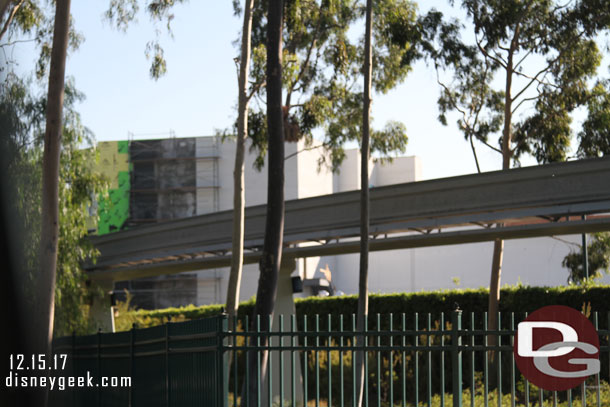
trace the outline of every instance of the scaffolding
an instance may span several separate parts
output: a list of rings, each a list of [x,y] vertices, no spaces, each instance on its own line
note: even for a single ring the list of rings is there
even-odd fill
[[[145,223],[153,223],[182,218],[217,211],[219,207],[219,177],[218,168],[219,150],[217,137],[170,138],[155,140],[136,140],[132,137],[129,144],[129,157],[131,168],[131,210],[129,224],[134,225]]]

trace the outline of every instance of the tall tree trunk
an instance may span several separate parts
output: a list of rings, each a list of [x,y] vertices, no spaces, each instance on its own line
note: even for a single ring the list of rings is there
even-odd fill
[[[283,237],[284,215],[284,137],[282,103],[282,38],[283,16],[283,0],[269,1],[268,8],[267,39],[267,64],[266,68],[267,84],[268,163],[268,186],[266,219],[264,243],[260,263],[260,272],[254,314],[261,317],[261,331],[271,331],[271,323],[277,292],[277,284],[281,260]],[[250,359],[250,382],[250,402],[255,403],[257,386],[256,375],[256,352],[250,352]],[[261,356],[261,382],[265,378],[267,370],[268,352],[264,351]],[[261,339],[261,346],[267,346],[268,338]]]
[[[245,4],[242,34],[240,69],[238,82],[238,123],[234,172],[234,192],[232,250],[231,265],[227,293],[226,306],[229,317],[229,326],[233,327],[233,321],[237,313],[243,264],[245,205],[245,184],[244,167],[245,145],[248,128],[248,108],[249,102],[247,94],[249,68],[250,64],[252,15],[254,0],[246,0]]]
[[[369,233],[369,188],[368,167],[370,155],[370,148],[369,143],[370,129],[372,59],[372,0],[367,0],[366,11],[365,46],[365,53],[363,69],[364,77],[363,106],[362,140],[361,149],[361,180],[360,221],[360,254],[359,287],[357,318],[358,331],[363,331],[365,327],[366,315],[368,315],[368,279]],[[367,376],[364,365],[365,352],[359,351],[357,355],[358,397],[358,407],[362,406],[364,399],[364,382]],[[357,345],[363,346],[364,336],[357,336]]]
[[[70,12],[70,0],[57,0],[49,77],[46,116],[46,126],[44,138],[44,146],[42,180],[42,212],[40,244],[39,273],[36,283],[36,302],[33,316],[36,320],[35,351],[39,353],[49,353],[53,332],[54,303],[59,227],[59,169],[61,142],[65,70],[68,40]]]
[[[512,157],[511,145],[512,139],[512,97],[511,90],[512,86],[513,64],[513,56],[515,52],[519,35],[519,27],[517,26],[510,47],[508,51],[506,69],[504,121],[502,143],[501,147],[502,155],[502,170],[506,170],[510,169],[510,161]],[[488,305],[488,329],[493,331],[498,329],[498,316],[500,297],[501,273],[503,258],[504,241],[497,238],[494,242],[490,283],[490,289]],[[496,372],[498,363],[497,358],[501,354],[494,352],[490,352],[491,376],[490,384],[493,388],[498,384]],[[496,346],[498,343],[498,335],[490,335],[488,339],[489,346]],[[498,223],[497,228],[503,225]]]

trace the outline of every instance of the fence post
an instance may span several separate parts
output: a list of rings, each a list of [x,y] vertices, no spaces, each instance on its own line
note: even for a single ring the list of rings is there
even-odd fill
[[[133,381],[134,371],[134,365],[135,339],[134,332],[136,328],[136,324],[134,322],[130,331],[130,341],[129,356],[130,360],[129,361],[129,375]],[[134,403],[133,390],[133,386],[129,386],[128,401],[128,407],[133,407]]]
[[[453,407],[462,407],[462,353],[460,347],[462,343],[460,331],[461,329],[461,317],[462,311],[458,309],[452,312],[451,352],[452,356],[452,379],[453,401]]]
[[[217,375],[217,396],[216,398],[219,403],[218,405],[224,407],[228,407],[228,396],[229,374],[229,354],[225,348],[226,334],[228,330],[228,318],[226,313],[224,313],[218,317],[217,332],[217,349],[216,353]],[[235,392],[234,397],[237,397],[237,392]]]
[[[100,380],[101,374],[101,328],[98,328],[97,337],[97,371],[96,373],[98,377],[98,380]],[[102,406],[101,405],[101,390],[102,388],[98,386],[97,389],[97,403],[98,407]]]
[[[170,368],[170,339],[169,324],[170,323],[166,322],[165,327],[165,385],[166,391],[165,396],[166,400],[166,406],[170,407],[171,403],[171,391]]]

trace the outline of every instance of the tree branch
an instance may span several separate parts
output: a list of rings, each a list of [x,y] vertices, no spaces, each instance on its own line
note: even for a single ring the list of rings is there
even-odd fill
[[[540,98],[540,94],[536,96],[522,99],[511,111],[511,113],[515,113],[516,111],[524,102],[529,101],[535,100]]]
[[[471,147],[475,161],[475,162],[477,169],[477,171],[480,175],[481,171],[475,147],[473,142],[473,138],[472,133],[471,133],[469,138]]]
[[[20,0],[12,9],[1,31],[0,32],[0,38],[1,40],[7,31],[17,12],[24,2],[26,0]],[[8,2],[7,5],[8,7]]]
[[[501,66],[505,69],[507,69],[507,65],[502,62],[504,61],[499,60],[493,56],[488,53],[482,46],[480,40],[477,38],[475,38],[477,45],[477,46],[486,58],[488,58],[492,60]]]
[[[288,160],[288,159],[293,157],[297,155],[302,152],[308,151],[316,149],[323,147],[325,147],[329,144],[325,143],[322,143],[322,144],[314,146],[307,147],[297,151],[291,154],[287,155],[284,159],[284,160]]]
[[[253,96],[264,86],[266,86],[266,82],[267,81],[263,80],[262,81],[255,83],[250,93],[248,95],[247,93],[246,100],[249,101],[250,101]]]

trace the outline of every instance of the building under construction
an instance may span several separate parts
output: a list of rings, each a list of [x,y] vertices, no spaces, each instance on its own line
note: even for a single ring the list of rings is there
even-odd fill
[[[98,199],[98,213],[97,234],[104,234],[139,225],[204,214],[218,210],[218,190],[219,186],[218,167],[219,150],[217,137],[198,137],[194,138],[174,138],[155,140],[135,140],[102,142],[98,144],[100,155],[99,169],[110,181],[110,189],[107,199]],[[120,298],[122,289],[127,288],[133,295],[133,301],[138,307],[151,308],[195,303],[207,300],[198,296],[198,274],[190,273],[181,275],[119,283],[116,288]],[[214,302],[217,298],[215,291],[208,300]]]

